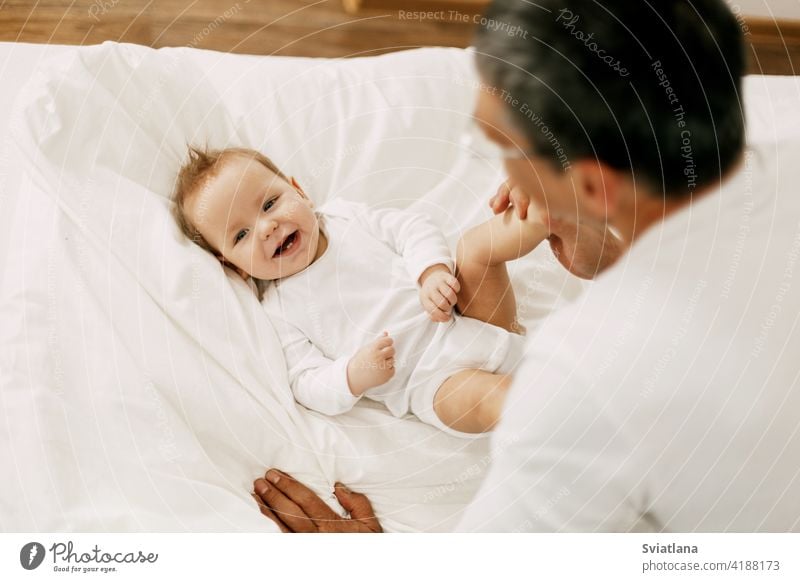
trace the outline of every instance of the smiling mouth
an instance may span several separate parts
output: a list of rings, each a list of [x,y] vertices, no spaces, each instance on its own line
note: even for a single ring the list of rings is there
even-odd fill
[[[295,231],[286,237],[282,244],[277,248],[273,256],[273,257],[277,257],[288,251],[292,249],[297,238],[297,232]]]

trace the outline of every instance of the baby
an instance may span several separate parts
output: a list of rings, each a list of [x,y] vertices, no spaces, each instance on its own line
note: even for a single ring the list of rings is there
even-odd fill
[[[286,177],[270,160],[257,151],[240,148],[206,151],[190,148],[188,161],[180,171],[175,192],[174,216],[185,234],[247,280],[252,280],[281,340],[288,365],[289,380],[297,402],[329,416],[346,412],[363,396],[383,403],[397,418],[411,412],[420,419],[455,435],[489,432],[496,424],[523,342],[516,321],[516,306],[505,263],[529,252],[547,237],[546,229],[532,211],[523,221],[510,210],[467,232],[459,242],[456,265],[442,232],[423,215],[396,209],[371,209],[362,204],[336,199],[317,209],[295,179]]]

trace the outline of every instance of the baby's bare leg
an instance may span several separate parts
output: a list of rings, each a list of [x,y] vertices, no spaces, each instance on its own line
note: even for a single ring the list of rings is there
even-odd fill
[[[449,378],[441,385],[434,398],[434,409],[439,418],[446,424],[456,430],[469,433],[480,433],[490,431],[499,419],[506,393],[511,382],[511,376],[490,373],[476,368],[459,372]]]
[[[456,273],[461,289],[457,296],[457,308],[462,315],[481,320],[513,332],[520,331],[516,326],[516,300],[505,263],[526,255],[548,237],[547,229],[539,220],[535,212],[529,211],[526,220],[519,219],[512,207],[507,211],[467,231],[459,241],[456,260]]]

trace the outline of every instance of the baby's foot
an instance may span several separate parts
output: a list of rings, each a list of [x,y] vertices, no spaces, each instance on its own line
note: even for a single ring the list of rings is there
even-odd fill
[[[529,253],[546,239],[549,233],[546,226],[541,220],[538,213],[530,210],[525,219],[520,219],[512,207],[488,221],[469,230],[459,241],[457,262],[462,265],[467,264],[494,266],[519,258]]]
[[[552,233],[549,237],[549,242],[555,256],[563,266],[573,274],[583,279],[591,279],[614,263],[622,253],[624,249],[624,245],[609,229],[595,226],[587,223],[581,225],[580,229],[572,222],[551,219],[551,225]]]
[[[514,260],[528,254],[546,239],[548,232],[547,228],[540,218],[538,213],[530,207],[525,219],[520,219],[512,207],[497,217],[501,219],[503,228],[494,233],[496,242],[492,257],[497,263]]]

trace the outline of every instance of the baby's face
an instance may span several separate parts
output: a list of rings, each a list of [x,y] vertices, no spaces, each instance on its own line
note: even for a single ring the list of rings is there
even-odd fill
[[[318,221],[310,201],[300,190],[282,179],[257,161],[241,156],[231,156],[222,161],[222,166],[217,175],[207,179],[187,200],[186,211],[189,219],[208,242],[242,274],[265,280],[273,280],[289,276],[306,268],[317,256],[320,234]]]

